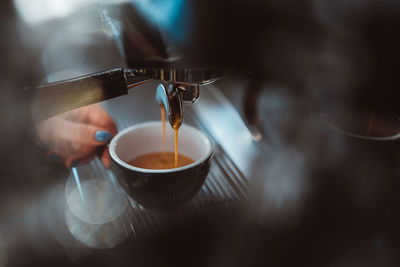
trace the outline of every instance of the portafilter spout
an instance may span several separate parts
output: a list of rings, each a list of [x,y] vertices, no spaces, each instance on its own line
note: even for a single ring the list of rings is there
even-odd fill
[[[162,106],[164,106],[170,124],[173,129],[179,128],[183,120],[183,104],[190,104],[196,102],[200,93],[200,86],[214,82],[221,77],[227,72],[226,70],[206,69],[153,69],[152,76],[165,82],[159,85],[158,85],[156,93],[156,101]],[[148,73],[148,69],[145,73]]]
[[[173,129],[178,129],[182,123],[183,115],[183,108],[181,98],[179,94],[178,88],[172,84],[167,84],[169,85],[164,86],[164,84],[159,84],[156,91],[156,100],[160,105],[164,107],[169,120],[170,124]]]

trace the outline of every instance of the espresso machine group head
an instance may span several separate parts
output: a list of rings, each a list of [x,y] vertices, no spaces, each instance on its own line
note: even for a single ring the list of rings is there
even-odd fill
[[[167,70],[163,69],[154,69],[152,72],[152,76],[163,82],[157,86],[156,97],[157,102],[164,107],[169,121],[172,128],[179,128],[183,119],[183,104],[190,104],[196,102],[200,93],[200,86],[208,84],[213,82],[224,75],[224,71],[219,70],[199,69],[171,69]]]

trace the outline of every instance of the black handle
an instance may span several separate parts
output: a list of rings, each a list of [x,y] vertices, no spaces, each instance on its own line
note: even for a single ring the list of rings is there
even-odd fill
[[[58,114],[67,111],[80,107],[98,102],[125,94],[127,94],[127,85],[125,80],[124,71],[121,67],[116,69],[100,72],[63,81],[41,85],[28,89],[33,97],[32,107],[35,120],[39,121]]]

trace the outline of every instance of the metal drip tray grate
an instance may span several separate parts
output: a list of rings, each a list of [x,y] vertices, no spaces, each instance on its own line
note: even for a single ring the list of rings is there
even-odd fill
[[[131,227],[134,235],[145,235],[150,234],[161,227],[167,226],[174,217],[181,216],[182,217],[217,211],[228,211],[240,205],[243,201],[247,199],[247,180],[234,163],[216,141],[216,147],[209,174],[202,187],[195,197],[181,208],[170,212],[159,212],[148,210],[144,208],[131,199]],[[118,130],[122,130],[132,125],[143,122],[153,120],[160,120],[160,114],[159,107],[155,101],[154,97],[156,84],[149,84],[134,89],[126,96],[121,97],[104,102],[103,105],[116,122]],[[185,106],[184,123],[196,127],[212,136],[207,129],[191,106]],[[106,176],[111,175],[102,166],[99,160],[93,160],[84,170],[92,173],[89,175],[102,175]]]

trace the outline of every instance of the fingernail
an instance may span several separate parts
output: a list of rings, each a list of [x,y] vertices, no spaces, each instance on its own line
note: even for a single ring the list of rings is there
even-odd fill
[[[95,134],[95,139],[100,142],[105,142],[109,140],[111,136],[111,134],[107,131],[97,131]]]
[[[71,168],[74,167],[75,167],[81,162],[77,161],[73,161],[70,166]]]

